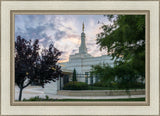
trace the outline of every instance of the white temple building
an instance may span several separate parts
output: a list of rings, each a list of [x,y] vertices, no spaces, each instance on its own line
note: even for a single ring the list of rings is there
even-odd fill
[[[110,64],[108,65],[113,66],[114,62],[115,61],[111,60],[111,57],[107,55],[103,55],[98,57],[93,57],[92,55],[88,54],[86,45],[85,41],[86,37],[84,31],[84,22],[83,24],[81,36],[81,43],[79,49],[79,53],[73,54],[75,55],[70,55],[69,57],[69,61],[67,62],[61,63],[62,69],[63,70],[68,70],[72,71],[71,74],[75,68],[76,69],[76,73],[78,74],[85,75],[85,74],[90,72],[92,67],[92,65],[97,65]],[[79,79],[78,81],[80,81]]]
[[[68,81],[72,81],[72,75],[74,68],[76,71],[77,77],[77,81],[81,82],[85,82],[89,84],[91,83],[91,79],[89,77],[89,72],[91,71],[92,65],[97,65],[110,64],[108,65],[113,66],[114,64],[114,60],[111,60],[111,57],[107,55],[103,55],[98,57],[94,57],[87,52],[87,49],[85,41],[86,37],[84,31],[84,24],[83,22],[81,37],[81,43],[79,49],[79,53],[74,54],[69,56],[69,61],[67,62],[60,63],[61,67],[62,65],[62,70],[64,74],[64,77],[59,79],[58,81],[47,84],[45,88],[47,94],[48,93],[53,92],[53,89],[59,90],[62,89],[64,84],[70,82]],[[92,81],[92,83],[94,83],[96,82],[96,78],[94,77]],[[87,79],[86,77],[87,75]]]

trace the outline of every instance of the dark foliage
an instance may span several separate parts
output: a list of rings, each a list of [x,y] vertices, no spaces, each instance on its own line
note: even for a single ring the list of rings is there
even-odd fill
[[[26,87],[33,82],[36,77],[35,72],[36,67],[36,63],[39,59],[38,49],[39,50],[38,40],[37,40],[32,44],[31,45],[31,41],[28,41],[23,38],[22,38],[19,36],[18,36],[16,41],[15,42],[15,83],[17,84],[20,89],[19,101],[20,99],[21,101],[22,90]]]
[[[40,49],[38,43],[40,42],[37,40],[35,40],[32,45],[31,39],[30,41],[24,39],[19,36],[18,36],[16,41],[15,42],[15,82],[20,89],[19,100],[21,100],[22,92],[23,89],[32,83],[37,82],[37,81],[41,83],[38,83],[43,87],[45,83],[49,83],[51,81],[55,81],[59,76],[63,76],[62,75],[61,67],[57,65],[58,57],[62,54],[55,48],[54,48],[52,44],[49,47],[49,49],[44,49],[40,57],[39,52]]]
[[[48,51],[47,49],[43,49],[43,50],[41,54],[41,61],[38,68],[38,74],[36,75],[39,75],[40,84],[41,84],[43,88],[45,83],[50,83],[51,81],[55,82],[56,80],[57,79],[62,76],[62,73],[61,68],[58,64],[57,66],[57,63],[59,59],[58,57],[62,54],[61,53],[58,49],[56,49],[52,44],[50,45]]]

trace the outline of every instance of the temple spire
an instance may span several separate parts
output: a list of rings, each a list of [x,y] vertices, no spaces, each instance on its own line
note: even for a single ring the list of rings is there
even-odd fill
[[[87,53],[87,47],[86,49],[85,38],[84,27],[84,23],[83,21],[82,27],[81,40],[81,44],[79,48],[79,53],[83,54],[86,53]]]
[[[83,33],[84,31],[84,23],[83,21],[82,28]]]

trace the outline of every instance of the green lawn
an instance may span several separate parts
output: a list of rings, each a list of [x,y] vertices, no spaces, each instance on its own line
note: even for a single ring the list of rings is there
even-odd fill
[[[49,99],[40,98],[36,97],[38,98],[33,98],[22,100],[25,101],[145,101],[145,98],[133,98],[119,99],[55,99],[47,98]]]
[[[145,98],[129,98],[127,99],[58,99],[55,101],[145,101]]]

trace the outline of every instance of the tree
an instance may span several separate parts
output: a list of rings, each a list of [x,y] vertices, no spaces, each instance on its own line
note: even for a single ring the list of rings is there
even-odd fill
[[[41,62],[39,67],[39,71],[37,75],[39,75],[40,84],[41,84],[43,88],[45,83],[50,83],[51,81],[55,82],[56,80],[57,79],[62,76],[63,76],[61,69],[61,68],[57,63],[59,59],[58,57],[61,55],[61,52],[52,45],[54,44],[50,44],[49,48],[47,49],[43,49],[41,53]]]
[[[111,81],[112,83],[115,79],[115,75],[114,68],[113,68],[107,64],[107,65],[104,64],[103,66],[97,65],[93,65],[91,70],[91,74],[93,75],[97,75],[100,80],[100,81],[103,85],[107,85],[107,86],[111,85]]]
[[[108,20],[111,22],[110,25],[103,25],[102,28],[102,32],[97,35],[97,43],[100,47],[101,50],[104,49],[108,51],[109,55],[113,56],[112,57],[115,61],[115,68],[116,76],[123,81],[129,80],[125,83],[127,88],[128,87],[130,83],[127,82],[135,81],[140,77],[141,77],[143,81],[145,77],[145,16],[143,15],[107,15]]]
[[[21,100],[22,92],[24,88],[25,88],[34,81],[35,73],[34,71],[36,67],[36,64],[34,64],[38,61],[39,57],[38,52],[39,48],[38,41],[37,39],[33,44],[32,46],[31,41],[28,41],[23,38],[22,38],[19,36],[18,36],[16,41],[15,42],[15,82],[18,86],[20,88],[19,99],[20,100]]]
[[[77,81],[76,76],[76,69],[74,67],[73,74],[73,80],[72,78],[73,82]]]
[[[19,100],[21,100],[22,92],[25,87],[29,86],[32,82],[39,81],[41,86],[44,87],[45,82],[46,83],[50,83],[50,81],[55,81],[59,76],[63,76],[62,75],[61,67],[57,65],[58,57],[62,54],[51,44],[48,49],[44,49],[41,54],[41,56],[39,55],[39,51],[40,49],[38,43],[39,43],[38,40],[34,40],[36,41],[32,44],[31,45],[31,40],[28,41],[23,38],[22,38],[19,36],[18,36],[16,41],[15,42],[15,82],[18,86],[20,89],[19,96]]]
[[[131,88],[135,88],[139,87],[137,83],[138,78],[140,78],[136,71],[136,69],[135,71],[132,67],[132,64],[130,63],[124,63],[122,62],[120,63],[114,67],[115,72],[117,77],[118,77],[117,84],[118,82],[118,87],[121,88],[126,88],[124,89],[129,90]]]

